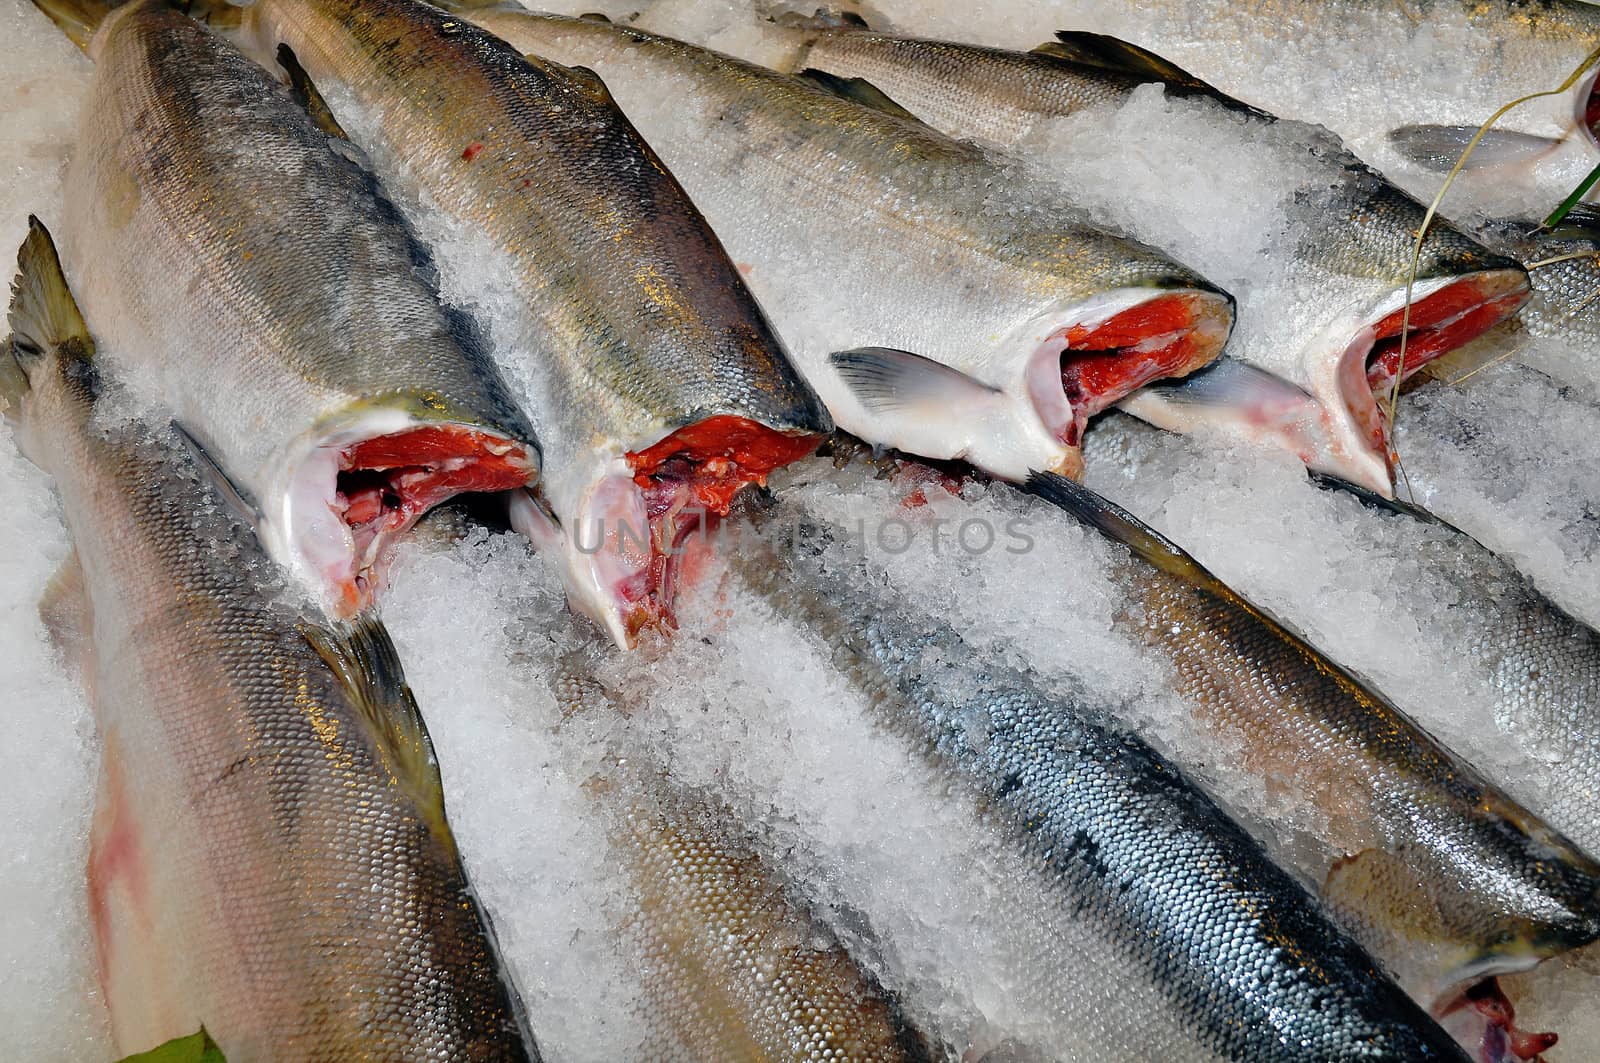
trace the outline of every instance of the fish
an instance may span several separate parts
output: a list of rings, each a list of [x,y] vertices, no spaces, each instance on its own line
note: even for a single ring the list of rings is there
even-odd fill
[[[1290,451],[1312,467],[1392,497],[1394,481],[1393,447],[1384,403],[1395,384],[1514,315],[1528,297],[1529,281],[1519,264],[1442,221],[1429,225],[1405,313],[1416,233],[1422,230],[1427,210],[1322,130],[1277,118],[1232,98],[1152,51],[1091,34],[1066,34],[1028,52],[846,29],[822,29],[803,34],[790,65],[859,93],[864,83],[940,131],[1025,153],[1043,167],[1059,170],[1104,133],[1103,124],[1062,124],[1058,119],[1092,114],[1110,122],[1143,85],[1158,85],[1175,103],[1161,116],[1139,109],[1140,138],[1118,125],[1129,169],[1144,166],[1152,139],[1166,157],[1165,180],[1144,194],[1113,178],[1102,197],[1126,204],[1114,218],[1151,243],[1176,250],[1242,296],[1245,322],[1224,360],[1183,380],[1161,382],[1124,399],[1121,407],[1165,429],[1213,428]],[[1193,230],[1192,202],[1223,194],[1235,202],[1234,243],[1261,238],[1258,253],[1243,258]],[[1216,152],[1283,160],[1282,166],[1232,166]]]
[[[1232,297],[1162,253],[1090,226],[1058,189],[1033,182],[1013,163],[986,149],[947,138],[921,123],[848,101],[807,82],[679,41],[600,20],[532,14],[514,5],[462,8],[459,13],[524,52],[594,70],[706,215],[840,429],[872,443],[936,458],[963,458],[996,476],[1018,480],[1035,468],[1080,475],[1082,434],[1089,418],[1152,380],[1190,373],[1216,359],[1233,325]]]
[[[680,785],[645,754],[612,752],[605,771],[584,786],[601,820],[608,825],[610,860],[627,883],[619,943],[642,984],[644,1040],[633,1050],[640,1059],[692,1059],[703,1063],[859,1061],[863,1063],[933,1063],[928,1042],[783,879],[727,805],[713,795]],[[601,718],[649,713],[648,703],[603,686],[582,651],[567,651],[547,670],[547,683],[563,716]]]
[[[1456,651],[1482,680],[1501,736],[1529,760],[1543,765],[1540,780],[1509,779],[1506,785],[1531,809],[1588,853],[1600,853],[1600,634],[1549,599],[1524,575],[1468,534],[1414,502],[1380,499],[1335,481],[1331,486],[1352,494],[1370,509],[1388,516],[1402,535],[1407,528],[1438,531],[1441,539],[1416,534],[1411,556],[1456,593],[1451,619],[1467,631],[1469,641]]]
[[[748,1060],[818,1063],[842,1059],[878,1063],[933,1063],[927,1045],[905,1024],[879,986],[810,914],[790,897],[771,866],[728,825],[729,811],[712,802],[658,790],[633,802],[615,833],[614,846],[633,883],[629,944],[638,956],[652,1030],[640,1058],[690,1058],[707,1063],[741,1063]]]
[[[795,370],[778,336],[699,210],[593,75],[519,53],[480,28],[418,0],[257,0],[242,9],[239,34],[264,56],[285,48],[339,122],[368,150],[384,180],[422,196],[492,262],[476,285],[503,292],[504,329],[496,319],[495,355],[521,388],[544,450],[543,507],[522,502],[515,510],[519,526],[559,560],[573,603],[626,647],[643,628],[668,624],[682,538],[726,510],[735,492],[814,449],[833,426],[821,401]]]
[[[1208,746],[1172,751],[1183,763],[1206,764],[1213,753],[1209,742],[1222,738],[1240,750],[1238,766],[1264,784],[1244,801],[1250,819],[1292,833],[1293,816],[1309,809],[1328,825],[1307,847],[1284,847],[1299,874],[1315,884],[1337,919],[1418,1000],[1441,1016],[1475,1000],[1484,979],[1528,969],[1544,959],[1600,939],[1600,866],[1571,838],[1495,785],[1355,674],[1322,654],[1293,630],[1222,583],[1181,548],[1103,496],[1063,478],[1038,474],[1026,485],[1028,490],[1121,546],[1106,575],[1124,600],[1114,626],[1161,660]],[[1510,650],[1514,671],[1526,658]]]
[[[97,407],[115,400],[115,384],[66,282],[49,232],[34,219],[19,255],[0,393],[22,453],[54,477],[75,550],[52,582],[40,610],[64,659],[80,673],[90,694],[102,755],[86,880],[99,977],[119,1057],[206,1029],[230,1061],[383,1058],[537,1061],[540,1057],[449,828],[434,751],[391,641],[375,615],[333,621],[264,552],[219,471],[177,426],[102,420]]]
[[[1521,103],[1495,123],[1450,191],[1446,206],[1460,215],[1544,216],[1600,162],[1594,130],[1600,111],[1592,53],[1600,44],[1600,11],[1581,0],[1167,0],[1132,5],[1108,0],[1061,0],[1032,8],[1033,25],[974,20],[968,10],[902,6],[891,1],[874,5],[874,27],[1027,50],[1054,33],[1105,35],[1158,54],[1228,93],[1282,117],[1324,126],[1343,138],[1354,152],[1402,188],[1429,202],[1474,135],[1499,109],[1534,93],[1555,93]]]
[[[1509,358],[1539,371],[1594,401],[1600,399],[1600,370],[1594,351],[1600,340],[1600,210],[1586,204],[1578,206],[1553,228],[1546,228],[1538,218],[1498,219],[1484,222],[1477,231],[1481,241],[1523,262],[1530,275],[1532,295],[1517,319],[1529,341],[1489,356],[1491,361]],[[1451,366],[1453,378],[1463,378],[1463,371]]]
[[[1112,727],[1094,696],[976,652],[941,618],[897,600],[864,558],[823,533],[806,535],[807,549],[789,552],[754,545],[721,555],[730,593],[721,610],[758,605],[780,618],[832,665],[861,698],[876,727],[904,742],[942,785],[974,798],[996,846],[1013,855],[1017,872],[989,913],[1013,926],[1029,953],[1015,959],[1019,994],[1050,1010],[1055,1040],[1015,1046],[1062,1059],[1305,1060],[1462,1060],[1466,1057],[1444,1031],[1326,917],[1306,891],[1173,765],[1135,735]],[[780,498],[767,511],[794,524],[806,514]]]
[[[471,319],[441,301],[433,262],[355,151],[319,129],[286,89],[215,33],[158,0],[139,0],[117,7],[41,0],[40,6],[85,47],[96,68],[65,182],[63,245],[77,290],[138,410],[165,405],[220,464],[254,510],[267,552],[321,592],[334,615],[348,618],[369,606],[380,592],[394,544],[423,511],[458,492],[513,490],[537,479],[539,446]]]

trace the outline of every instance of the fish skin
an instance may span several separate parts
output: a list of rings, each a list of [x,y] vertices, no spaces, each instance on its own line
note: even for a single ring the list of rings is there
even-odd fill
[[[1466,1059],[1454,1042],[1325,917],[1299,884],[1271,863],[1247,835],[1140,739],[1102,725],[1100,708],[1072,693],[1050,693],[1036,676],[986,660],[979,675],[948,683],[951,662],[973,657],[956,632],[925,616],[910,616],[887,598],[872,571],[823,546],[784,564],[769,552],[746,548],[725,558],[733,582],[751,591],[811,640],[863,696],[879,725],[914,746],[935,771],[980,798],[997,838],[1029,867],[1010,918],[1024,924],[1038,949],[1016,965],[1033,976],[1024,991],[1050,1000],[1063,1039],[1037,1048],[1066,1059],[1144,1058],[1256,1060]],[[1115,986],[1115,1006],[1101,1006],[1108,986]]]
[[[427,761],[416,771],[397,735],[409,731],[415,709],[381,625],[331,630],[269,559],[171,431],[125,422],[108,429],[96,422],[97,379],[89,337],[80,330],[41,329],[37,280],[48,237],[34,224],[12,314],[13,340],[0,354],[26,371],[6,385],[20,449],[55,478],[81,569],[57,587],[80,586],[87,601],[53,600],[54,615],[88,616],[70,655],[83,667],[104,752],[87,875],[101,982],[119,1058],[205,1027],[232,1063],[256,1060],[334,1061],[360,1058],[538,1061],[514,991],[501,975],[491,932],[464,873],[448,826],[425,732],[412,735]],[[350,666],[375,668],[365,679],[341,676],[312,645],[313,637],[340,644]]]
[[[1219,581],[1171,543],[1085,488],[1036,480],[1029,488],[1139,553],[1119,551],[1107,574],[1126,602],[1113,621],[1119,630],[1145,644],[1163,661],[1192,716],[1205,731],[1239,747],[1239,767],[1267,784],[1239,809],[1257,823],[1274,823],[1308,809],[1328,820],[1314,855],[1293,853],[1297,874],[1316,883],[1338,921],[1380,961],[1416,999],[1440,1013],[1483,976],[1516,971],[1600,937],[1600,864],[1442,745],[1375,690]],[[1181,760],[1204,764],[1211,750],[1174,751]]]
[[[615,847],[633,875],[638,912],[628,935],[639,954],[653,1037],[640,1051],[639,1060],[693,1060],[699,1063],[742,1063],[746,1061],[925,1063],[928,1058],[913,1036],[902,1028],[881,992],[838,943],[824,937],[804,909],[791,903],[778,879],[758,855],[729,835],[723,810],[676,796],[635,803],[616,834]]]
[[[1058,381],[1060,353],[1075,325],[1088,331],[1164,295],[1175,296],[1187,322],[1174,364],[1155,371],[1115,343],[1116,366],[1179,377],[1215,359],[1232,324],[1231,300],[1187,268],[1148,248],[1095,230],[1052,189],[1042,191],[1009,162],[981,148],[943,137],[923,125],[844,101],[805,82],[679,41],[600,21],[541,15],[505,5],[465,10],[463,15],[524,51],[595,70],[711,221],[840,427],[872,442],[934,457],[964,457],[995,475],[1017,479],[1036,467],[1079,473],[1081,422],[1126,391],[1112,386],[1071,401]],[[906,378],[875,397],[851,383],[831,355],[871,348],[865,361],[896,361]]]
[[[156,0],[135,0],[107,16],[89,45],[96,73],[67,177],[64,245],[83,304],[100,326],[115,366],[144,403],[170,408],[261,511],[260,532],[269,552],[325,593],[334,612],[347,615],[366,605],[378,588],[393,540],[429,504],[462,489],[507,489],[537,476],[538,446],[469,319],[440,302],[430,259],[349,147],[324,135],[280,85],[214,33]],[[364,473],[382,481],[382,490],[339,479],[340,465],[397,471]],[[351,532],[358,497],[377,510],[373,522]],[[361,457],[360,447],[397,447],[400,453]]]
[[[1459,149],[1451,149],[1449,161],[1416,166],[1391,138],[1391,131],[1418,122],[1474,131],[1499,108],[1527,94],[1556,89],[1600,42],[1600,9],[1578,0],[1165,0],[1135,4],[1072,0],[1042,6],[1030,39],[997,42],[1027,49],[1060,29],[1108,33],[1161,53],[1225,91],[1282,116],[1327,126],[1391,180],[1426,201],[1434,196]],[[1462,201],[1493,216],[1506,216],[1531,196],[1552,207],[1600,161],[1600,150],[1581,127],[1594,74],[1592,69],[1565,95],[1523,103],[1495,125],[1497,129],[1536,137],[1544,148],[1465,172],[1452,188],[1453,209],[1463,213]],[[942,15],[938,33],[954,33],[955,12]],[[1479,150],[1488,159],[1496,139],[1492,136]],[[896,13],[892,2],[877,5],[892,20]]]
[[[675,783],[670,773],[637,766],[650,758],[623,752],[610,758],[610,771],[585,785],[600,815],[608,823],[613,861],[628,881],[622,938],[644,990],[635,1012],[647,1034],[628,1058],[650,1063],[682,1060],[697,1063],[833,1063],[931,1063],[924,1038],[902,1021],[885,993],[789,890],[722,801]],[[609,691],[593,674],[593,658],[578,652],[564,654],[549,672],[548,682],[563,717],[629,715],[645,707]]]
[[[1595,401],[1600,400],[1600,356],[1595,353],[1600,344],[1600,216],[1585,204],[1552,230],[1544,230],[1539,219],[1495,219],[1478,227],[1479,239],[1522,262],[1529,272],[1533,294],[1518,319],[1527,334],[1542,342],[1514,347],[1511,357]],[[1489,357],[1492,362],[1504,357],[1504,352]],[[1451,376],[1461,377],[1459,368]]]
[[[1168,76],[1095,66],[1044,51],[1025,52],[853,30],[821,30],[806,34],[791,65],[868,81],[939,131],[1023,150],[1048,119],[1121,106],[1141,83],[1162,82],[1170,95],[1199,96],[1207,105],[1186,110],[1180,120],[1200,124],[1208,137],[1233,136],[1241,153],[1255,150],[1250,138],[1261,124],[1273,123],[1281,137],[1296,136],[1314,168],[1288,208],[1291,230],[1315,235],[1292,243],[1293,264],[1314,287],[1323,322],[1313,317],[1292,341],[1253,351],[1254,364],[1301,387],[1317,400],[1284,417],[1265,415],[1266,397],[1223,407],[1168,401],[1164,390],[1148,389],[1125,401],[1124,407],[1162,427],[1184,430],[1216,426],[1290,450],[1315,467],[1392,497],[1393,481],[1388,426],[1378,400],[1387,395],[1393,373],[1376,380],[1366,371],[1375,336],[1367,330],[1387,316],[1403,295],[1425,209],[1323,131],[1278,120],[1227,97],[1180,70]],[[1484,286],[1483,298],[1501,303],[1497,317],[1482,322],[1483,330],[1517,310],[1529,282],[1515,261],[1492,252],[1441,219],[1431,224],[1417,264],[1414,315],[1422,320],[1427,296],[1450,281],[1471,276]],[[1444,353],[1412,343],[1403,369],[1407,378]],[[1163,244],[1159,218],[1151,218],[1141,235]],[[1263,269],[1282,269],[1281,264],[1264,262]]]
[[[1368,503],[1392,514],[1388,519],[1443,530],[1444,539],[1418,535],[1410,555],[1432,575],[1444,579],[1456,596],[1451,608],[1452,621],[1472,632],[1457,653],[1471,662],[1490,694],[1493,714],[1506,741],[1527,757],[1542,762],[1549,781],[1537,786],[1520,779],[1507,780],[1506,788],[1588,853],[1600,853],[1600,635],[1544,596],[1529,579],[1470,536],[1420,507],[1404,502]]]
[[[542,492],[566,534],[549,539],[562,560],[573,603],[592,616],[622,645],[630,645],[638,628],[670,610],[670,600],[641,603],[623,587],[663,557],[674,530],[666,527],[649,563],[630,556],[625,542],[585,551],[604,531],[626,523],[640,539],[653,528],[651,491],[672,491],[673,473],[656,474],[674,455],[687,456],[712,482],[740,485],[809,450],[833,426],[821,402],[790,365],[785,349],[695,205],[594,78],[539,59],[530,60],[466,21],[414,0],[261,0],[246,9],[244,32],[267,54],[286,43],[317,86],[351,107],[332,107],[370,149],[383,177],[399,187],[411,185],[496,256],[490,281],[509,290],[514,335],[497,337],[496,354],[524,391],[546,455]],[[741,418],[782,448],[781,461],[719,437],[702,454],[690,443],[661,445],[676,432],[715,418]],[[691,490],[690,502],[725,510],[725,499]]]

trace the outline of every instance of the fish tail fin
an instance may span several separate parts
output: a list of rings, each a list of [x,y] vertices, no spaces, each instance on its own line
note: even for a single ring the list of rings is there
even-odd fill
[[[8,418],[15,418],[23,396],[32,390],[34,377],[48,365],[57,365],[85,401],[92,402],[96,390],[93,366],[94,344],[67,282],[51,234],[37,218],[30,215],[28,233],[18,252],[19,273],[13,284],[8,320],[11,334],[0,357],[0,406]]]
[[[308,623],[300,626],[301,634],[332,671],[371,737],[374,749],[392,778],[408,793],[434,838],[453,851],[454,842],[445,817],[442,784],[434,749],[415,698],[405,678],[398,653],[384,625],[373,615],[367,614],[348,622],[323,627]]]
[[[1107,538],[1124,545],[1137,556],[1165,573],[1179,578],[1194,587],[1231,598],[1233,594],[1224,584],[1184,550],[1135,516],[1092,490],[1058,474],[1035,471],[1023,485],[1023,489],[1071,515]]]
[[[33,0],[34,5],[55,23],[65,36],[86,53],[96,30],[113,9],[123,4],[127,0]]]

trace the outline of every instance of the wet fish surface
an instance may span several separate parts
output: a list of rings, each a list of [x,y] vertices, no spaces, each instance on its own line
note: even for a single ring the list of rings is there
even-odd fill
[[[521,507],[518,518],[560,557],[574,602],[622,643],[671,612],[674,547],[699,514],[721,514],[740,487],[808,452],[832,426],[820,401],[790,365],[786,351],[703,217],[594,76],[537,58],[527,58],[474,25],[416,0],[260,0],[245,9],[243,33],[267,55],[285,45],[395,186],[416,190],[493,262],[479,298],[494,305],[497,356],[523,390],[546,454],[542,492],[562,529],[543,527],[536,507]]]
[[[1068,115],[1113,117],[1142,85],[1161,85],[1172,102],[1165,111],[1140,106],[1138,131],[1125,130],[1128,169],[1149,165],[1145,141],[1153,138],[1178,157],[1191,137],[1213,154],[1224,145],[1239,158],[1281,159],[1282,166],[1230,165],[1224,158],[1165,160],[1169,176],[1153,202],[1120,181],[1105,194],[1132,200],[1118,220],[1158,246],[1171,247],[1244,293],[1244,325],[1228,356],[1281,378],[1275,381],[1226,362],[1173,386],[1150,387],[1124,401],[1123,408],[1170,430],[1218,427],[1289,449],[1313,467],[1391,495],[1393,474],[1385,401],[1395,383],[1512,315],[1526,296],[1528,282],[1516,262],[1490,251],[1444,221],[1435,221],[1421,250],[1409,314],[1403,311],[1416,236],[1426,209],[1357,158],[1327,131],[1278,119],[1229,97],[1153,52],[1095,34],[1066,33],[1028,52],[854,30],[815,30],[804,36],[792,65],[844,80],[847,93],[867,84],[946,134],[978,138],[1029,154],[1042,166],[1064,158],[1072,181],[1071,156],[1103,133],[1101,125],[1060,123]],[[1265,233],[1264,247],[1241,267],[1196,239],[1185,202],[1223,190],[1260,219],[1236,218],[1240,241]],[[1293,292],[1273,295],[1292,278]],[[1277,319],[1258,324],[1251,313]],[[1203,185],[1186,194],[1190,179]]]
[[[985,660],[975,677],[954,666],[973,657],[953,629],[893,604],[864,565],[824,547],[803,552],[787,567],[759,549],[729,554],[729,576],[802,631],[862,695],[880,726],[920,751],[933,771],[980,796],[998,843],[1021,855],[1028,873],[999,904],[1034,950],[1016,961],[1028,994],[1052,1006],[1060,1041],[1031,1047],[1063,1058],[1299,1059],[1464,1059],[1454,1042],[1402,993],[1232,821],[1139,739],[1104,726],[1097,707],[1074,691],[1048,690],[1036,676]]]
[[[1089,417],[1151,380],[1188,374],[1216,358],[1233,322],[1231,300],[1193,272],[1145,246],[1098,231],[1065,201],[989,151],[944,137],[921,123],[860,106],[806,82],[685,43],[602,21],[532,14],[513,5],[465,10],[463,15],[525,52],[593,69],[705,213],[840,427],[872,442],[932,457],[966,459],[996,475],[1019,479],[1032,469],[1081,471],[1081,435]]]
[[[125,422],[107,430],[94,421],[103,390],[93,347],[46,234],[36,223],[23,249],[0,388],[24,452],[54,476],[76,550],[52,587],[44,615],[64,654],[84,672],[103,749],[87,879],[101,981],[119,1054],[145,1050],[205,1026],[231,1061],[423,1057],[452,1061],[538,1060],[514,991],[502,975],[492,933],[465,877],[449,827],[432,749],[386,633],[374,619],[330,625],[282,575],[174,431]]]
[[[460,492],[518,488],[537,476],[539,454],[533,437],[470,320],[441,303],[430,259],[352,151],[323,133],[283,87],[219,36],[157,0],[136,0],[109,13],[86,46],[97,68],[67,179],[64,245],[78,291],[120,370],[146,405],[165,405],[180,418],[255,505],[267,550],[325,593],[336,613],[352,614],[373,600],[396,538],[429,506]]]

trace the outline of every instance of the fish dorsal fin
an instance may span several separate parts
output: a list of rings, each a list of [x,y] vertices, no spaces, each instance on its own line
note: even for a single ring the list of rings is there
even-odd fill
[[[181,423],[173,420],[171,427],[176,436],[193,458],[198,474],[219,494],[234,516],[256,530],[260,528],[264,519],[263,514],[249,493],[235,482],[212,456],[204,445]]]
[[[1001,393],[998,389],[944,364],[910,352],[886,347],[864,347],[831,354],[828,359],[859,401],[870,410],[879,411],[904,408],[926,402],[957,405],[969,400],[984,400]]]
[[[360,721],[365,725],[386,771],[411,800],[434,837],[453,850],[454,842],[445,819],[442,786],[434,750],[412,691],[406,683],[398,654],[386,629],[377,618],[369,615],[328,628],[302,623],[301,633],[338,679]]]
[[[92,617],[86,582],[79,556],[74,548],[62,562],[47,583],[38,605],[38,612],[51,641],[68,665],[86,677],[88,673],[88,649],[92,635]]]
[[[1024,484],[1024,489],[1066,512],[1110,539],[1126,546],[1138,557],[1164,572],[1177,577],[1198,589],[1232,598],[1233,592],[1184,550],[1135,516],[1087,487],[1054,473],[1034,472]]]
[[[1085,31],[1058,31],[1055,40],[1036,47],[1033,53],[1122,74],[1143,80],[1162,83],[1177,94],[1203,96],[1213,99],[1230,108],[1271,120],[1273,116],[1222,92],[1207,82],[1151,50],[1113,36]]]
[[[17,254],[19,272],[13,284],[8,320],[11,334],[0,364],[0,398],[9,414],[29,389],[31,375],[50,358],[58,359],[60,370],[83,400],[91,403],[98,393],[98,378],[94,368],[95,346],[67,282],[51,234],[35,216],[29,216],[27,234]]]
[[[842,77],[814,68],[806,68],[795,76],[832,94],[878,111],[921,124],[921,120],[896,102],[868,80],[858,77]]]
[[[292,95],[319,128],[328,135],[343,141],[349,141],[350,137],[335,118],[325,100],[291,49],[287,44],[279,43],[276,54],[277,60],[288,76]]]
[[[578,16],[580,19],[595,22],[607,24],[612,24],[613,20],[608,16],[600,12],[586,12]]]

